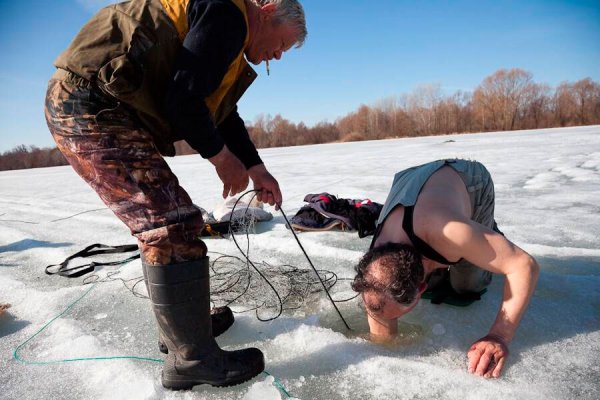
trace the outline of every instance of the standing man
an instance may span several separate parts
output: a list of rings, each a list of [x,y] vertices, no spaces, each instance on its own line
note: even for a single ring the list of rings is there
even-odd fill
[[[494,218],[494,187],[490,174],[480,162],[461,160],[439,160],[396,173],[392,187],[378,221],[372,247],[363,257],[356,268],[357,274],[352,285],[354,290],[361,293],[365,306],[371,334],[375,338],[386,340],[397,334],[397,319],[414,309],[423,293],[440,273],[449,268],[447,276],[453,289],[460,294],[479,293],[490,283],[492,272],[505,275],[503,299],[499,312],[488,334],[474,343],[468,353],[468,372],[487,377],[499,377],[508,353],[508,348],[535,288],[540,268],[535,259],[503,236],[497,228]]]
[[[272,205],[281,204],[282,197],[278,183],[263,164],[237,111],[236,103],[256,76],[246,60],[256,65],[280,58],[286,50],[303,45],[306,35],[304,11],[298,0],[133,0],[103,8],[82,29],[68,48],[54,63],[58,70],[49,82],[45,112],[49,128],[60,150],[76,171],[127,226],[138,240],[147,284],[161,339],[168,353],[162,372],[162,385],[172,389],[186,389],[205,383],[217,386],[235,385],[255,376],[264,370],[264,359],[260,350],[253,348],[227,352],[219,348],[212,335],[224,331],[232,322],[231,310],[226,309],[211,318],[210,307],[209,263],[206,246],[199,237],[203,226],[203,217],[162,157],[175,155],[173,142],[183,139],[213,164],[223,184],[223,198],[245,190],[250,177],[259,193],[257,198]]]

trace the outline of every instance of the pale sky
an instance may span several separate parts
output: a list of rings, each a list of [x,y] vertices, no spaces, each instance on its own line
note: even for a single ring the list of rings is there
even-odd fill
[[[296,123],[302,121],[309,125],[325,120],[332,122],[364,104],[371,104],[379,99],[410,92],[422,84],[437,83],[449,94],[457,90],[472,90],[487,76],[499,69],[518,67],[533,73],[535,81],[555,86],[563,81],[574,81],[588,77],[600,82],[600,1],[477,1],[473,0],[445,1],[420,1],[382,0],[375,2],[352,0],[304,0],[309,35],[304,47],[287,52],[281,61],[271,63],[271,76],[267,77],[264,65],[256,67],[259,77],[240,102],[240,113],[245,120],[252,121],[259,114],[279,114]],[[43,103],[47,82],[54,70],[52,62],[96,10],[111,2],[104,0],[16,1],[0,0],[0,52],[4,61],[0,68],[0,152],[21,145],[53,146],[43,115]]]

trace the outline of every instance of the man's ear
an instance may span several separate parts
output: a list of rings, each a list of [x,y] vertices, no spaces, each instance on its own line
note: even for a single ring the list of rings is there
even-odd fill
[[[270,3],[263,5],[261,8],[261,16],[266,20],[267,20],[271,19],[273,15],[277,8],[276,4],[271,3]]]
[[[428,285],[424,280],[420,285],[418,289],[418,294],[421,295],[427,289]]]

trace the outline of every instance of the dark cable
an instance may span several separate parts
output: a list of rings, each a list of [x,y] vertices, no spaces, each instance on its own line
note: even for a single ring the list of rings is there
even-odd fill
[[[231,227],[234,217],[235,209],[240,200],[248,193],[254,192],[254,194],[248,203],[248,204],[244,213],[244,218],[246,214],[252,200],[256,197],[256,192],[259,191],[253,189],[246,192],[241,195],[235,202],[231,212],[230,221],[230,230],[231,236],[235,244],[238,249],[242,254],[247,261],[247,265],[251,265],[254,269],[269,286],[273,291],[278,299],[279,305],[279,310],[276,316],[267,319],[263,319],[259,316],[258,311],[259,306],[256,310],[256,316],[259,320],[264,322],[276,319],[282,314],[283,310],[283,303],[281,298],[279,294],[272,284],[254,264],[249,257],[249,242],[250,244],[249,235],[249,229],[246,229],[247,247],[247,254],[242,250],[237,241]]]
[[[285,220],[287,225],[305,256],[307,260],[317,276],[331,303],[337,312],[347,329],[351,331],[351,329],[339,310],[331,296],[328,290],[320,276],[317,270],[314,266],[307,253],[303,247],[296,234],[289,221],[287,217],[282,210],[281,213]],[[278,206],[281,210],[281,204],[278,204]]]
[[[211,294],[221,299],[222,305],[231,305],[249,293],[251,287],[250,297],[256,301],[255,305],[235,313],[241,313],[251,311],[255,311],[257,319],[264,322],[276,319],[286,310],[295,310],[301,308],[307,297],[318,292],[313,286],[319,282],[347,329],[351,330],[335,303],[350,301],[358,296],[334,301],[329,291],[340,281],[350,281],[350,278],[339,278],[334,272],[316,269],[291,226],[279,203],[278,205],[287,225],[316,275],[319,281],[310,277],[310,270],[298,268],[292,265],[273,266],[264,261],[260,262],[265,272],[260,270],[257,263],[250,260],[250,241],[249,228],[254,221],[251,215],[247,220],[250,203],[255,199],[257,190],[249,190],[241,195],[236,201],[232,209],[230,221],[229,232],[234,243],[244,258],[215,252],[208,252],[219,255],[211,263],[210,267],[212,272],[211,280],[212,284]],[[276,296],[277,315],[269,318],[264,318],[259,315],[260,309],[274,307],[265,300],[260,301],[256,295],[257,286],[252,284],[252,275],[250,266],[270,288]],[[107,272],[106,276],[102,278],[95,274],[88,276],[83,280],[84,284],[121,281],[125,288],[136,297],[148,298],[135,288],[144,280],[143,276],[128,279],[118,278],[119,270]],[[233,221],[236,207],[241,199],[249,193],[254,193],[247,206],[239,223]],[[242,249],[236,238],[235,233],[241,226],[245,227],[245,234],[247,242],[246,251]],[[279,293],[270,280],[278,276],[284,277],[289,284],[282,284],[282,289],[286,292]],[[67,219],[88,212],[99,211],[104,209],[89,210],[50,222]],[[245,268],[241,269],[236,266],[237,262],[245,264]],[[38,222],[17,221],[26,223],[39,224]],[[224,295],[229,293],[233,294],[233,298]],[[219,264],[219,272],[215,266]],[[241,290],[237,289],[242,284]]]
[[[98,211],[109,209],[106,207],[102,208],[83,211],[69,216],[52,220],[51,221],[41,222],[26,221],[20,220],[0,220],[0,222],[16,222],[36,225],[46,223],[51,223],[64,220],[69,219],[82,214]],[[0,216],[6,214],[5,212],[4,214],[0,214]]]

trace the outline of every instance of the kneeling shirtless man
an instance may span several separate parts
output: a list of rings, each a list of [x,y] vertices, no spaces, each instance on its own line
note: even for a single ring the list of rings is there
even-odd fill
[[[491,272],[506,276],[501,308],[488,334],[474,343],[468,351],[468,371],[477,375],[488,377],[499,377],[508,353],[508,348],[533,293],[539,273],[539,266],[533,257],[505,238],[494,222],[494,188],[490,174],[480,162],[457,160],[437,160],[396,173],[392,187],[378,221],[371,249],[365,254],[356,268],[357,274],[352,285],[354,290],[361,293],[367,312],[370,331],[373,338],[390,340],[397,332],[397,319],[415,308],[423,292],[434,282],[429,278],[449,268],[447,276],[453,289],[459,293],[479,293],[491,280]]]

